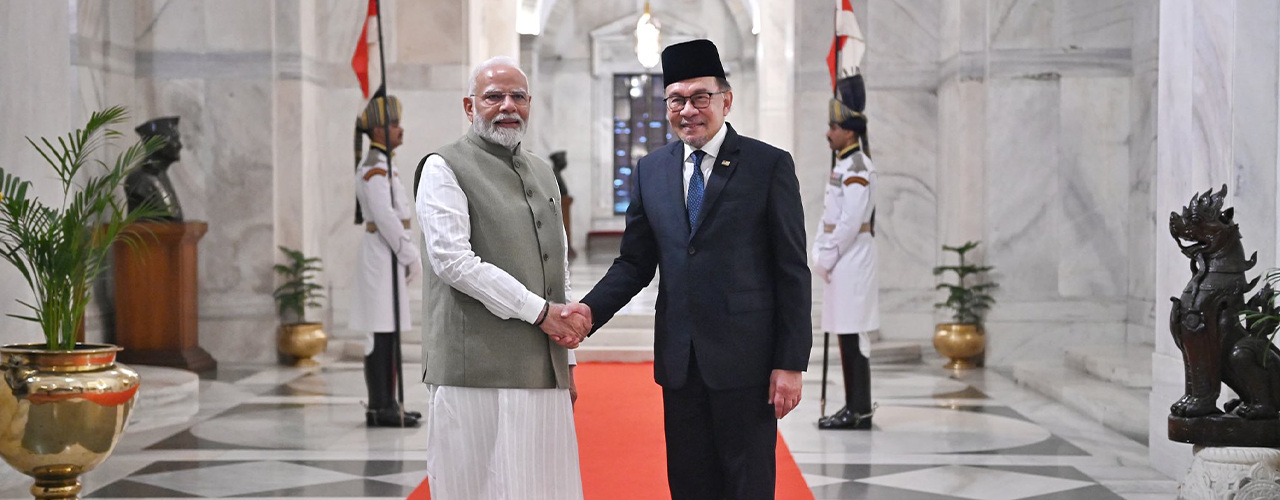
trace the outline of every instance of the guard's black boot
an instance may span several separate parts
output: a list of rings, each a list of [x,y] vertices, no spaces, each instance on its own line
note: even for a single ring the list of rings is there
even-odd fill
[[[859,349],[859,334],[842,334],[838,336],[846,398],[846,406],[831,416],[820,419],[819,429],[871,430],[872,418],[874,412],[871,401],[869,361]]]
[[[364,370],[369,399],[366,415],[366,424],[370,427],[417,427],[420,417],[402,411],[394,397],[395,383],[394,348],[392,335],[379,333],[374,335],[375,343],[373,352],[364,359]]]
[[[386,333],[379,333],[375,339],[382,338],[386,346],[388,363],[393,369],[385,371],[385,376],[387,377],[388,397],[391,406],[395,408],[397,412],[402,412],[407,416],[419,420],[423,419],[420,412],[406,410],[400,407],[395,397],[390,395],[395,394],[398,388],[397,379],[401,374],[403,367],[402,361],[399,357],[400,352],[397,345],[392,340],[394,336],[390,331]]]

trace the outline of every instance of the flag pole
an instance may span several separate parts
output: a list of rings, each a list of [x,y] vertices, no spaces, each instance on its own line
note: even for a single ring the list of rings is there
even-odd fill
[[[835,0],[837,9],[833,12],[833,43],[835,47],[835,66],[833,70],[832,100],[838,98],[836,82],[838,81],[842,46],[839,42],[839,15],[841,8],[840,0]],[[830,333],[824,331],[823,346],[823,362],[822,381],[820,401],[820,418],[825,418],[825,411],[829,365],[829,355]],[[836,165],[837,153],[833,148],[830,157],[830,167],[833,172]]]
[[[399,301],[400,294],[399,283],[399,264],[395,250],[389,247],[391,254],[391,266],[392,270],[391,279],[392,290],[393,326],[392,334],[393,340],[393,358],[392,362],[397,386],[397,399],[400,410],[401,425],[403,428],[405,415],[404,404],[404,389],[401,344],[401,313]],[[381,86],[383,93],[385,114],[387,119],[383,123],[384,137],[388,166],[388,183],[392,208],[396,206],[394,186],[395,178],[392,174],[392,169],[390,125],[390,105],[389,94],[387,90],[387,77],[380,0],[374,0],[377,25],[380,70],[382,81]]]

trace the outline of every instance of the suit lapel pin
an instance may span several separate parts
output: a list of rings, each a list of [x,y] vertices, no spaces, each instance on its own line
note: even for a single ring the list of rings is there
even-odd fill
[[[723,160],[722,162],[721,160],[721,165],[726,167],[730,165],[730,161],[728,160]]]

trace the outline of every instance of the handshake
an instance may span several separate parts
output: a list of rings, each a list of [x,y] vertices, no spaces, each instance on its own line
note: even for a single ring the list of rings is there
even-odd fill
[[[593,325],[591,309],[586,304],[576,303],[560,304],[550,303],[544,317],[540,319],[539,327],[556,343],[568,349],[575,349],[589,334]]]

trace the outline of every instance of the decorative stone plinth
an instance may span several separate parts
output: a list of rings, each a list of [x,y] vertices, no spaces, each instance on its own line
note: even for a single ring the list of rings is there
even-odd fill
[[[138,432],[188,422],[197,416],[200,406],[199,398],[200,378],[193,372],[180,369],[147,365],[135,365],[135,369],[139,374],[142,381],[137,400],[126,432]]]
[[[1274,480],[1280,476],[1280,449],[1229,447],[1208,447],[1196,446],[1193,451],[1194,457],[1191,467],[1179,486],[1179,500],[1243,500],[1272,499],[1280,487]],[[1271,496],[1255,496],[1260,492]]]

